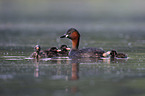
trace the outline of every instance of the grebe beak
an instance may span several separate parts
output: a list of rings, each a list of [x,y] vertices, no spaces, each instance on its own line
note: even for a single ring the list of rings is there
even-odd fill
[[[65,38],[66,36],[66,34],[64,34],[64,35],[59,38]]]
[[[69,51],[70,49],[71,48],[67,48],[65,49]]]
[[[108,57],[110,55],[111,51],[107,51],[109,52],[103,53],[103,57]]]
[[[57,52],[61,52],[61,50],[57,50]]]
[[[110,55],[111,51],[107,51],[109,52],[105,52]]]

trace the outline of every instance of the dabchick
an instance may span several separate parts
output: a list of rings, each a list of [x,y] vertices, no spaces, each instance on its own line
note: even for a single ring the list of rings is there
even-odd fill
[[[61,49],[57,51],[59,51],[59,56],[68,56],[70,50],[71,49],[66,46],[68,45],[60,45],[62,46],[58,49]]]
[[[115,50],[111,50],[110,54],[111,56],[111,58],[127,58],[127,54],[119,52],[118,52]]]
[[[40,45],[36,45],[34,48],[35,52],[32,53],[30,57],[33,58],[39,59],[40,58],[46,58],[47,56],[47,54],[43,51],[41,51],[41,49]]]
[[[75,28],[71,28],[66,32],[67,33],[60,37],[61,38],[67,38],[71,40],[72,42],[72,47],[69,53],[69,57],[74,58],[78,58],[91,57],[100,58],[98,57],[103,57],[103,56],[105,52],[104,50],[97,48],[87,48],[81,49],[77,48],[79,47],[80,35],[80,34]]]

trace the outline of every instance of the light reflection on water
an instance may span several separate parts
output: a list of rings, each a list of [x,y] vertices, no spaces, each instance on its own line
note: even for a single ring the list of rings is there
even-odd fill
[[[13,68],[21,72],[21,74],[26,74],[22,72],[21,71],[21,66],[23,70],[27,70],[26,68],[29,66],[34,67],[34,77],[41,77],[40,72],[38,71],[40,71],[39,67],[50,67],[51,72],[55,69],[59,73],[55,72],[55,74],[51,73],[50,74],[51,75],[49,79],[55,80],[60,79],[66,79],[66,78],[71,80],[72,79],[79,77],[79,66],[86,66],[85,70],[89,71],[86,69],[92,70],[88,67],[94,66],[99,68],[103,68],[102,66],[108,66],[108,68],[113,63],[119,64],[120,63],[126,63],[128,59],[115,59],[105,58],[101,59],[93,58],[85,58],[75,59],[71,59],[67,57],[49,58],[43,58],[38,61],[36,59],[30,58],[25,58],[25,56],[2,56],[4,57],[4,61],[8,62],[10,62],[5,64],[12,67],[8,68],[8,69],[6,67],[4,64],[0,65],[4,67],[1,67],[5,69],[4,73],[5,72],[7,71],[5,70],[9,70],[11,72],[13,72]],[[68,78],[69,77],[67,73],[59,74],[63,72],[62,67],[63,69],[63,66],[66,72],[67,71],[72,74],[72,77]],[[69,67],[69,69],[65,68],[65,66],[71,67],[72,68],[71,71]],[[42,71],[43,74],[46,75],[45,71]],[[114,68],[115,68],[114,64],[113,67]],[[90,74],[92,72],[87,73]],[[106,71],[104,69],[102,70]],[[23,63],[26,62],[28,63]],[[57,68],[52,68],[55,67]],[[84,72],[86,73],[88,72]],[[23,64],[20,64],[21,63]],[[24,66],[24,69],[23,68]],[[87,77],[87,74],[86,75]]]
[[[109,93],[111,94],[109,96],[115,95],[115,94],[119,95],[120,92],[125,92],[122,90],[120,90],[120,86],[122,88],[126,87],[126,90],[130,90],[132,91],[136,89],[137,86],[134,85],[133,81],[136,83],[143,82],[145,74],[144,73],[145,70],[142,68],[140,68],[140,66],[144,67],[143,62],[145,61],[140,61],[140,65],[136,64],[136,60],[134,59],[117,59],[113,60],[108,58],[104,59],[88,58],[77,59],[61,58],[47,58],[41,59],[40,59],[39,63],[37,60],[33,59],[27,58],[24,56],[4,56],[5,61],[4,59],[3,65],[1,62],[0,69],[1,69],[0,74],[1,72],[0,78],[1,82],[6,83],[5,80],[9,82],[10,85],[2,89],[8,88],[7,89],[7,91],[11,91],[14,95],[15,90],[16,92],[25,88],[25,93],[34,95],[38,94],[41,92],[46,92],[46,94],[52,94],[50,95],[58,94],[62,95],[73,94],[81,94],[86,96],[91,94],[92,92],[96,94],[102,95],[103,93],[104,92],[98,93],[99,92],[103,90],[107,92],[107,93],[103,95],[106,95]],[[16,84],[14,83],[20,84],[20,80],[22,85],[18,89],[14,90],[10,89],[8,89]],[[33,91],[31,90],[36,90],[38,91],[34,93],[32,92],[28,93],[30,92],[28,90]],[[137,92],[135,92],[128,92],[125,94],[133,94]],[[15,60],[7,60],[7,58],[11,58]],[[22,91],[18,94],[20,95],[24,94]],[[20,58],[23,60],[18,60],[15,58]],[[52,92],[51,92],[47,90],[52,90]],[[112,88],[114,89],[115,87],[115,92]],[[30,86],[34,86],[33,88]],[[141,90],[139,86],[139,89]],[[100,86],[99,88],[97,87]],[[131,87],[134,86],[136,87]],[[37,89],[40,88],[42,89]]]
[[[76,60],[72,59],[71,59],[67,57],[49,58],[43,58],[38,61],[35,59],[31,58],[27,58],[24,56],[2,56],[4,57],[4,61],[6,61],[6,64],[6,65],[11,66],[10,69],[8,68],[8,69],[6,68],[5,64],[1,64],[2,68],[4,68],[6,73],[6,69],[7,70],[9,70],[13,72],[13,70],[11,70],[11,68],[13,68],[20,71],[22,71],[18,69],[24,66],[24,70],[28,70],[26,69],[25,68],[27,68],[29,66],[34,67],[34,75],[35,77],[39,77],[39,66],[42,67],[46,67],[44,66],[49,67],[47,66],[51,67],[56,67],[55,69],[60,71],[59,72],[61,73],[62,70],[61,67],[62,66],[65,68],[65,66],[69,66],[69,67],[71,66],[72,67],[72,71],[71,73],[77,74],[78,75],[79,66],[81,65],[82,66],[101,66],[99,65],[104,64],[106,65],[107,63],[107,66],[113,63],[126,63],[127,61],[127,59],[115,59],[105,58],[101,59],[93,58],[86,58],[74,59]],[[67,77],[68,79],[68,76],[63,75],[55,73],[56,74],[49,74],[52,76],[51,79],[55,80],[55,78],[58,79],[64,79],[64,77]],[[26,74],[22,72],[21,74]],[[71,75],[75,77],[77,77],[73,75],[73,74]],[[28,62],[28,64],[26,63],[23,62]],[[52,69],[50,68],[52,71],[53,69],[53,68]],[[69,71],[70,72],[70,69],[68,69]],[[67,68],[65,69],[66,71],[67,69]],[[72,78],[74,77],[70,77]],[[10,63],[7,63],[8,62]],[[44,72],[45,74],[45,71]]]

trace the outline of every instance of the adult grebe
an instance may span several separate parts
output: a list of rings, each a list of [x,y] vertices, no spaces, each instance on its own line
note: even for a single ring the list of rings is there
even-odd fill
[[[75,58],[90,57],[97,57],[95,58],[99,57],[103,57],[106,56],[107,52],[106,54],[105,51],[101,49],[95,48],[85,48],[80,50],[78,49],[79,45],[80,35],[78,31],[74,28],[71,28],[67,31],[68,32],[59,38],[67,38],[72,40],[72,47],[69,53],[69,55],[71,58]]]

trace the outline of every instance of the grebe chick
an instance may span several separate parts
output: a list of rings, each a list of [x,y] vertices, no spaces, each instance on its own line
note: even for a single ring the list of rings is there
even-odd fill
[[[111,56],[111,58],[127,58],[127,54],[119,52],[118,52],[115,50],[111,50],[110,54]]]
[[[68,45],[61,45],[60,49],[63,50],[71,51],[69,50],[71,49],[66,46]]]
[[[67,47],[67,45],[61,45],[60,50],[58,50],[59,52],[59,56],[68,56],[69,50],[70,52],[70,48]]]
[[[36,45],[34,48],[35,52],[32,53],[30,57],[33,58],[37,59],[40,58],[46,58],[47,56],[47,54],[43,51],[41,51],[41,49],[40,45]]]
[[[57,57],[58,56],[58,52],[59,52],[57,48],[56,47],[52,47],[46,50],[43,51],[48,55],[46,56],[50,58],[51,57]]]
[[[67,31],[68,32],[59,38],[67,38],[72,40],[72,47],[69,53],[69,55],[71,58],[75,58],[90,57],[103,57],[103,54],[106,52],[104,50],[96,48],[85,48],[80,50],[78,49],[79,45],[80,35],[78,31],[74,28],[71,28]]]

